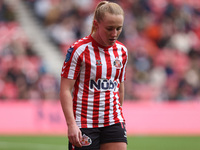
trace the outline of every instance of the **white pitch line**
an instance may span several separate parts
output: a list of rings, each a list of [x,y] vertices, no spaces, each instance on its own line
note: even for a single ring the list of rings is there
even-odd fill
[[[4,150],[12,148],[25,148],[29,150],[42,150],[46,149],[51,150],[67,150],[67,145],[58,145],[48,144],[32,143],[17,142],[1,141],[0,142],[0,149],[4,148]],[[128,148],[127,146],[127,150],[131,150]]]
[[[0,142],[0,149],[5,148],[3,149],[10,148],[26,148],[30,150],[33,150],[31,149],[36,150],[34,149],[41,150],[39,149],[43,150],[45,149],[52,150],[65,150],[67,149],[67,145],[58,145],[48,144],[32,143],[17,142],[1,141]]]

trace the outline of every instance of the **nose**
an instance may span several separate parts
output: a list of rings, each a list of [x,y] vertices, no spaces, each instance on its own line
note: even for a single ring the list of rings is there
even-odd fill
[[[115,36],[113,37],[117,36],[117,32],[118,33],[116,29],[113,29],[112,34],[112,36]]]

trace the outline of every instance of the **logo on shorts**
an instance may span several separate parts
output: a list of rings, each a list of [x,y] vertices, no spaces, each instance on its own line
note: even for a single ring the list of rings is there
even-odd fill
[[[81,143],[83,147],[84,146],[88,146],[92,144],[92,142],[91,138],[87,136],[84,134],[83,134]]]
[[[125,130],[124,133],[124,137],[127,138],[127,134]]]

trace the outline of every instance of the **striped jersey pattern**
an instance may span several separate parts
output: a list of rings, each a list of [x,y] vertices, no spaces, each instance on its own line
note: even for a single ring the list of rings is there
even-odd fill
[[[76,42],[68,49],[65,60],[63,65],[62,70],[61,76],[65,78],[72,79],[76,80],[73,90],[73,107],[75,119],[77,124],[79,128],[92,128],[109,126],[110,125],[121,122],[126,122],[122,113],[122,107],[120,106],[119,93],[119,84],[125,80],[125,70],[127,62],[128,56],[127,50],[124,45],[117,41],[114,45],[109,47],[105,47],[100,45],[90,35]]]

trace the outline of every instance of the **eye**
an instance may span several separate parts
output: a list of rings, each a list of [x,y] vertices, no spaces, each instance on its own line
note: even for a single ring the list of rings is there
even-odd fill
[[[123,28],[121,27],[116,28],[117,31],[119,31]]]
[[[107,29],[106,27],[107,31],[111,31],[117,29],[115,30],[119,31],[123,28],[122,27],[118,27],[116,28],[112,27],[108,27]]]
[[[109,31],[112,31],[113,29],[114,28],[110,27],[106,29]]]

